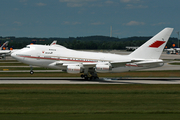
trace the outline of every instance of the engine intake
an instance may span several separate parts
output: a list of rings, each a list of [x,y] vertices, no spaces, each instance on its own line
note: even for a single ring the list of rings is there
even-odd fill
[[[98,72],[108,72],[112,70],[112,65],[110,63],[106,63],[104,64],[97,64],[95,69],[97,73]]]
[[[70,73],[82,73],[83,71],[83,66],[81,65],[68,65],[67,68],[67,72]]]

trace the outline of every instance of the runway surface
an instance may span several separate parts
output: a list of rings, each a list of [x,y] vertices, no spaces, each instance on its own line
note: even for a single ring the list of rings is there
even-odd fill
[[[114,79],[110,78],[101,78],[98,80],[93,80],[89,81],[75,77],[58,78],[50,77],[46,78],[42,77],[17,77],[13,78],[7,77],[0,77],[0,84],[180,84],[180,78],[118,78]]]

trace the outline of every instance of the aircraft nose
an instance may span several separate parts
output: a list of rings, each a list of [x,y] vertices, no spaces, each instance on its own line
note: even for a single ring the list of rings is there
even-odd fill
[[[12,57],[16,59],[16,52],[13,52],[11,55]]]
[[[11,53],[11,57],[15,59],[20,62],[23,62],[24,58],[20,55],[22,53],[21,50],[16,50],[18,51],[14,51]]]
[[[16,51],[16,52],[11,53],[11,57],[21,62],[22,58],[18,56],[19,52]]]

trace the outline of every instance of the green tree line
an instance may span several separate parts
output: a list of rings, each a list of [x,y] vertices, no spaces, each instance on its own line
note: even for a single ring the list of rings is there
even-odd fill
[[[51,44],[52,41],[56,40],[57,42],[57,44],[59,44],[71,49],[117,49],[117,50],[126,48],[126,46],[140,46],[152,37],[135,37],[121,38],[102,36],[88,36],[86,37],[78,37],[60,38],[37,38],[19,37],[0,37],[0,44],[2,45],[5,41],[9,41],[8,48],[12,47],[15,49],[19,49],[24,47],[29,44],[33,43],[37,44],[41,44],[45,45]],[[172,47],[172,44],[176,44],[176,46],[178,46],[178,42],[177,38],[170,38],[167,44],[168,49],[169,48]]]

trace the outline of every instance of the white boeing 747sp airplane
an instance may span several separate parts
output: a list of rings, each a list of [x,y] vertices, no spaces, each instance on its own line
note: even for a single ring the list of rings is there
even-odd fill
[[[12,57],[23,63],[28,64],[31,66],[33,65],[38,66],[50,68],[59,69],[66,71],[69,73],[84,73],[80,76],[86,79],[98,79],[97,72],[105,73],[110,72],[122,72],[134,70],[144,69],[163,66],[164,63],[163,60],[159,59],[162,52],[173,30],[173,28],[165,28],[160,32],[145,43],[129,55],[122,55],[106,53],[94,52],[88,52],[72,50],[62,46],[55,43],[50,45],[27,45],[26,47],[11,54]],[[33,74],[32,67],[30,73]]]

